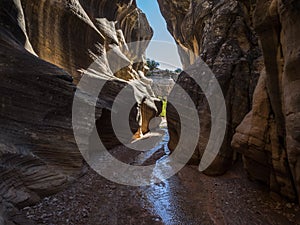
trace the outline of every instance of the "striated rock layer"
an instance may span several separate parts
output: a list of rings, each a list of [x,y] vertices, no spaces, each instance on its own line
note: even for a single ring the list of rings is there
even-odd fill
[[[222,88],[226,103],[228,116],[228,121],[226,136],[219,154],[213,163],[205,172],[206,174],[215,175],[223,174],[232,164],[235,158],[235,154],[231,146],[231,140],[236,128],[240,123],[251,108],[252,95],[263,63],[262,62],[261,52],[258,46],[258,41],[252,26],[251,14],[252,10],[252,5],[234,0],[224,1],[220,0],[214,1],[205,0],[195,1],[190,0],[174,1],[158,0],[163,15],[167,21],[168,29],[173,36],[178,45],[180,56],[185,69],[196,62],[197,57],[201,57],[210,67],[216,76]],[[211,124],[210,111],[207,100],[198,86],[186,73],[182,73],[176,83],[183,87],[193,100],[198,110],[201,132],[197,148],[196,149],[192,161],[198,163],[205,149],[209,136]],[[167,110],[170,139],[169,148],[174,149],[177,143],[180,132],[180,126],[179,121],[173,108],[170,105]],[[197,73],[196,76],[201,76],[201,71],[193,69],[193,73]],[[182,101],[183,107],[186,102]]]
[[[222,174],[229,168],[235,158],[235,150],[242,154],[245,168],[251,178],[264,182],[273,190],[293,200],[299,199],[300,193],[300,174],[299,159],[300,155],[299,132],[299,108],[300,104],[299,91],[299,62],[300,58],[299,49],[299,12],[300,8],[297,0],[234,1],[210,1],[204,0],[196,1],[192,0],[176,1],[158,0],[163,15],[167,21],[168,29],[179,46],[180,57],[186,69],[194,62],[199,55],[210,67],[215,74],[221,86],[226,101],[228,117],[227,133],[221,151],[215,161],[204,173],[212,175]],[[200,118],[201,132],[198,145],[193,158],[193,162],[199,162],[207,143],[207,139],[210,131],[210,113],[207,101],[201,90],[186,73],[182,73],[177,81],[190,95],[197,106]],[[170,138],[169,148],[174,149],[177,143],[180,132],[180,125],[176,111],[171,105],[167,108]],[[258,46],[257,36],[260,42],[260,46]],[[256,83],[260,75],[257,87]]]
[[[145,16],[136,6],[135,1],[110,1],[106,0],[98,1],[81,1],[77,0],[51,1],[33,1],[23,0],[22,3],[24,9],[25,19],[30,22],[26,23],[28,36],[36,53],[42,58],[64,69],[71,74],[72,74],[76,83],[79,81],[81,73],[77,70],[81,68],[86,68],[95,60],[89,56],[91,52],[97,55],[102,55],[104,50],[119,47],[126,48],[126,43],[138,41],[147,41],[152,38],[153,32]],[[137,58],[143,60],[144,51],[147,45],[145,44],[126,51],[119,51],[120,58],[129,62]],[[120,74],[119,77],[128,79],[128,72],[134,73],[131,64],[129,69],[124,68],[123,77]],[[144,70],[143,63],[138,63],[139,67],[135,65],[135,69]],[[130,80],[134,78],[135,74],[131,74]]]
[[[300,96],[299,92],[300,88],[300,43],[299,39],[300,31],[300,6],[298,1],[288,0],[290,1],[275,0],[271,1],[258,1],[255,13],[255,26],[259,36],[264,55],[265,71],[261,76],[254,98],[253,108],[238,128],[232,143],[233,147],[242,153],[245,167],[251,177],[255,178],[269,184],[271,189],[280,193],[292,199],[299,199],[300,193],[300,140],[299,136],[300,130]]]
[[[5,208],[10,205],[21,207],[35,203],[45,196],[61,190],[80,173],[82,166],[82,158],[76,147],[71,124],[71,114],[73,94],[75,87],[72,83],[72,77],[61,69],[35,56],[26,33],[25,21],[20,1],[1,1],[0,14],[0,61],[1,65],[0,70],[1,81],[0,86],[1,99],[0,112],[1,123],[0,134],[0,196],[1,208]]]
[[[0,92],[1,96],[0,105],[0,118],[1,122],[0,135],[0,224],[8,217],[12,218],[15,212],[14,208],[34,204],[44,197],[62,190],[82,173],[83,159],[77,148],[77,144],[91,148],[87,142],[76,144],[72,127],[72,105],[76,86],[84,71],[96,79],[108,81],[100,95],[97,105],[97,130],[88,124],[82,124],[82,133],[88,137],[96,130],[105,144],[109,147],[119,144],[118,140],[114,138],[110,121],[112,104],[115,97],[126,86],[132,87],[131,97],[136,98],[136,103],[130,115],[130,123],[133,132],[137,132],[137,136],[148,131],[148,123],[155,116],[159,114],[160,103],[154,96],[151,90],[149,80],[144,77],[142,72],[147,70],[144,63],[144,51],[153,33],[144,15],[137,7],[135,1],[84,1],[74,0],[54,1],[2,0],[0,4]],[[98,60],[97,71],[92,71],[88,68],[94,60]],[[144,41],[138,45],[127,45],[127,42]],[[89,95],[83,95],[82,102],[89,102]],[[117,68],[121,63],[125,68]],[[110,59],[108,55],[112,55],[114,60]],[[4,215],[8,209],[8,216]]]
[[[152,86],[153,91],[155,95],[156,96],[162,98],[166,98],[171,92],[175,84],[175,80],[177,79],[178,74],[167,70],[155,70],[151,72],[151,75],[148,75],[148,79],[149,78],[153,81]]]

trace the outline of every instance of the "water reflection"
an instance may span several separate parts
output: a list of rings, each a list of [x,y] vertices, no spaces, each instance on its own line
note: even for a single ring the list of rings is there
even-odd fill
[[[180,205],[176,196],[175,188],[178,182],[176,177],[173,177],[158,184],[154,184],[150,186],[146,187],[141,187],[143,196],[142,207],[147,209],[157,216],[156,220],[164,223],[170,225],[176,225],[180,224],[180,219],[182,218],[183,212],[177,208]],[[164,133],[163,137],[160,143],[148,152],[142,153],[143,154],[150,154],[145,158],[150,158],[154,154],[160,151],[164,153],[157,161],[163,160],[165,158],[171,153],[168,147],[169,135],[167,127],[162,123],[160,128]],[[159,177],[159,174],[155,174],[153,175]],[[156,170],[155,173],[159,173]]]

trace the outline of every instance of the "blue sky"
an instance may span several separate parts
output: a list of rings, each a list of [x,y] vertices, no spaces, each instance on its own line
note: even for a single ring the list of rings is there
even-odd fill
[[[173,38],[168,31],[166,23],[160,12],[157,0],[136,0],[139,8],[145,13],[147,17],[150,24],[154,31],[154,35],[152,40],[147,50],[146,55],[147,57],[155,60],[159,62],[162,69],[169,69],[173,70],[177,68],[181,68],[182,67],[177,51],[177,47],[175,43]]]

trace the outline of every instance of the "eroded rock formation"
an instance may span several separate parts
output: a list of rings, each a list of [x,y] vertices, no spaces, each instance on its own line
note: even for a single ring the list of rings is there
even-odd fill
[[[56,192],[62,189],[79,174],[82,168],[82,158],[77,150],[71,127],[71,119],[70,115],[72,106],[74,86],[70,75],[61,69],[35,56],[26,34],[25,21],[20,1],[1,1],[0,14],[0,33],[1,89],[1,104],[0,113],[1,117],[0,144],[0,162],[1,204],[6,206],[10,204],[20,207],[36,203],[45,196]]]
[[[169,95],[173,88],[175,84],[175,80],[177,79],[178,74],[171,71],[165,70],[155,70],[151,72],[151,74],[147,77],[149,78],[153,81],[152,85],[152,89],[156,97],[166,98]]]
[[[234,158],[234,152],[231,147],[230,143],[236,127],[240,124],[246,114],[250,111],[252,96],[262,65],[261,53],[255,33],[252,28],[251,13],[252,5],[234,0],[226,1],[209,1],[205,0],[197,1],[188,0],[180,1],[170,1],[158,0],[163,15],[167,21],[168,29],[174,37],[179,47],[179,52],[185,69],[195,62],[196,58],[200,56],[210,67],[216,76],[221,86],[226,102],[228,117],[228,123],[226,136],[219,155],[211,166],[205,172],[212,175],[219,175],[223,173],[232,165]],[[198,109],[200,121],[201,133],[198,145],[192,161],[198,163],[203,153],[206,146],[210,131],[210,112],[208,104],[205,97],[201,92],[197,84],[186,74],[182,73],[177,82],[181,86],[189,93]],[[180,128],[178,121],[172,107],[168,107],[168,121],[170,137],[170,148],[174,149],[178,139]],[[201,71],[193,71],[200,76]]]
[[[168,29],[178,44],[183,64],[187,68],[199,56],[207,63],[215,74],[223,90],[227,106],[228,120],[227,133],[220,154],[210,168],[205,172],[212,175],[221,174],[229,168],[233,161],[236,150],[242,154],[244,165],[250,177],[268,184],[271,189],[293,200],[299,199],[299,171],[299,156],[300,152],[299,137],[299,62],[300,58],[299,49],[299,4],[296,0],[234,1],[195,1],[191,0],[179,1],[172,1],[158,0],[162,12],[168,24]],[[204,150],[210,130],[210,114],[207,102],[201,91],[189,77],[186,73],[182,73],[177,81],[192,97],[199,110],[201,133],[198,146],[195,152],[194,161],[198,161]],[[168,112],[169,131],[171,136],[170,147],[175,148],[180,132],[180,125],[175,110],[169,105]],[[253,97],[252,96],[259,75],[260,78]],[[261,43],[259,47],[257,37]]]
[[[93,133],[99,135],[107,147],[112,147],[120,143],[114,135],[110,120],[112,104],[115,97],[124,86],[131,85],[130,96],[137,99],[130,116],[130,125],[137,137],[149,130],[148,121],[159,113],[159,102],[155,99],[150,87],[151,82],[142,75],[147,70],[144,66],[144,51],[153,33],[144,14],[137,7],[134,0],[65,0],[61,1],[15,0],[1,0],[0,5],[0,73],[1,78],[0,122],[0,225],[9,218],[13,218],[17,208],[37,203],[42,198],[63,189],[82,172],[83,160],[75,142],[72,127],[72,107],[74,92],[83,72],[97,79],[109,80],[100,95],[97,107],[97,127],[82,125],[83,134],[88,137]],[[204,173],[212,175],[223,174],[232,164],[236,158],[236,150],[242,154],[245,167],[251,177],[267,183],[272,190],[293,199],[300,198],[300,170],[299,79],[300,51],[299,47],[300,7],[297,0],[264,0],[260,1],[228,0],[158,0],[162,12],[167,22],[169,30],[178,44],[183,64],[187,69],[200,56],[210,67],[219,81],[226,101],[228,116],[227,132],[220,153],[212,165]],[[201,135],[192,161],[198,162],[205,148],[210,130],[210,110],[205,97],[200,89],[186,73],[182,73],[177,81],[190,95],[197,107],[201,125]],[[170,149],[175,148],[180,132],[180,125],[176,111],[169,105],[168,110],[168,120],[170,136]],[[87,69],[94,60],[98,60],[99,71],[95,73]],[[108,52],[113,52],[116,60],[109,59]],[[120,63],[126,65],[120,70],[116,69]],[[136,41],[143,41],[135,45],[127,44]],[[89,148],[88,143],[79,143]],[[83,101],[88,97],[83,94]]]
[[[144,67],[144,51],[153,33],[144,15],[137,7],[135,1],[82,1],[76,0],[52,1],[2,0],[0,4],[0,67],[1,85],[0,115],[1,119],[0,138],[0,224],[5,220],[5,216],[1,216],[8,208],[8,217],[13,217],[14,208],[34,204],[44,197],[62,190],[82,172],[83,164],[83,159],[77,148],[72,128],[72,105],[76,86],[83,73],[90,74],[88,67],[94,60],[98,60],[98,70],[93,72],[94,79],[108,80],[106,87],[99,95],[101,104],[97,104],[97,129],[103,131],[100,138],[111,137],[108,146],[113,146],[119,143],[117,139],[111,136],[110,112],[113,100],[123,87],[128,85],[133,87],[132,94],[136,101],[136,106],[130,117],[133,132],[143,133],[148,131],[148,122],[159,113],[159,101],[155,99],[149,84],[143,75]],[[88,136],[96,130],[86,124],[82,124],[83,133]],[[108,60],[108,51],[112,51],[116,61]],[[132,47],[126,43],[136,41],[145,41]],[[118,62],[125,66],[120,71],[116,69]],[[88,143],[79,143],[88,147]],[[137,114],[142,115],[137,120]]]
[[[68,0],[59,2],[55,1],[35,1],[22,1],[22,5],[24,9],[25,19],[31,23],[27,23],[27,30],[28,36],[36,53],[42,58],[64,69],[74,76],[76,84],[80,78],[80,73],[77,68],[86,68],[95,60],[89,56],[91,52],[96,55],[101,55],[104,49],[115,48],[122,45],[126,49],[126,43],[138,41],[147,41],[151,39],[153,32],[147,21],[145,16],[136,6],[135,2],[129,1],[74,1]],[[123,51],[118,52],[123,60],[128,60],[128,64],[137,57],[141,61],[147,44],[141,45],[135,45],[136,49],[131,49],[127,52]],[[134,65],[135,69],[144,70],[143,63],[138,63],[139,66]],[[131,67],[122,69],[133,73],[132,64]],[[127,78],[128,75],[126,71],[123,78]]]
[[[261,76],[254,98],[253,108],[238,128],[233,140],[233,145],[238,151],[242,152],[246,169],[251,176],[268,184],[273,191],[276,191],[292,199],[300,198],[300,145],[299,141],[300,123],[299,115],[300,99],[299,93],[300,87],[300,74],[299,70],[300,54],[300,43],[299,39],[300,31],[300,11],[299,2],[291,0],[290,1],[272,0],[274,1],[258,1],[255,13],[255,26],[259,36],[264,55],[265,71]]]

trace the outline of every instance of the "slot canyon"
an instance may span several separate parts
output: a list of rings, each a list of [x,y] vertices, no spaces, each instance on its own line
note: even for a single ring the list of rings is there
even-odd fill
[[[155,224],[178,225],[226,224],[231,225],[279,225],[300,224],[300,0],[142,0],[155,1],[166,24],[166,28],[175,42],[183,68],[179,72],[157,71],[150,76],[146,53],[155,32],[145,14],[138,6],[136,0],[0,0],[0,225],[132,225]],[[210,94],[200,86],[195,77],[207,84],[208,90],[213,82],[204,75],[213,74],[221,91],[226,115],[224,135],[216,154],[209,166],[200,172],[199,166],[207,153],[206,147],[217,140],[210,140],[214,124],[221,112],[212,112]],[[129,173],[142,168],[151,168],[149,181],[140,174]],[[176,98],[176,104],[166,102],[162,95]],[[192,154],[185,162],[185,146]],[[96,138],[103,144],[102,148],[91,140]],[[184,121],[200,129],[199,133],[194,128],[186,125]],[[178,157],[184,161],[172,164]],[[129,110],[127,115],[122,109],[127,106]],[[164,177],[173,168],[174,174]],[[125,93],[125,97],[117,98],[120,93]],[[102,89],[98,90],[97,84],[103,84]],[[188,143],[182,148],[177,148],[182,143]],[[179,108],[186,112],[182,117]],[[186,96],[177,90],[184,90]],[[192,116],[195,110],[197,120]],[[155,144],[148,149],[150,142]]]

